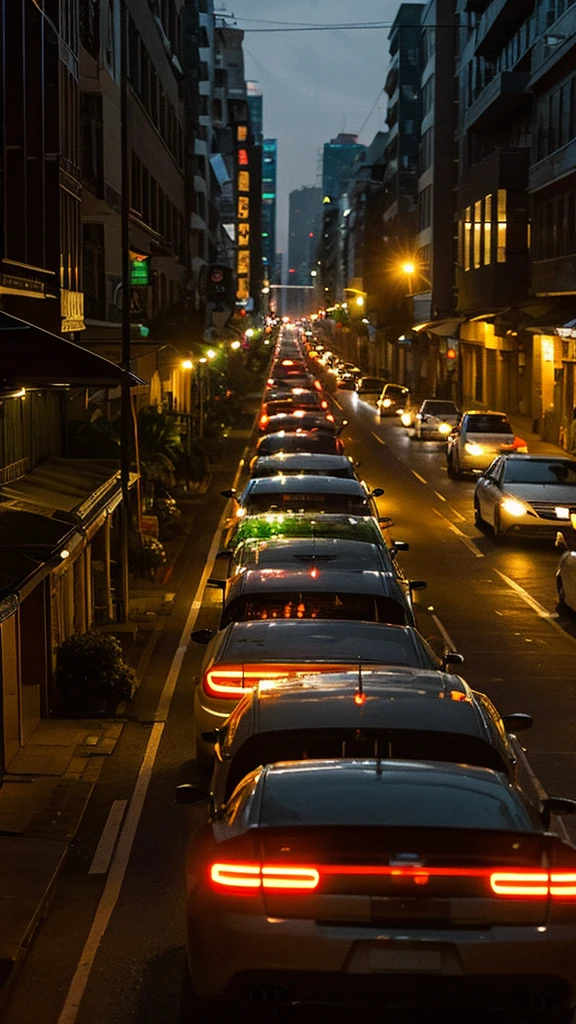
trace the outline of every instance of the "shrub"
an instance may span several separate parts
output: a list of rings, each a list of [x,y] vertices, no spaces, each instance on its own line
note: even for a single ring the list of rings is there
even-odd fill
[[[57,650],[56,662],[57,684],[61,709],[72,714],[102,714],[115,709],[119,700],[130,700],[133,690],[134,676],[132,671],[123,661],[121,644],[115,636],[92,630],[82,633],[74,634],[61,643]]]

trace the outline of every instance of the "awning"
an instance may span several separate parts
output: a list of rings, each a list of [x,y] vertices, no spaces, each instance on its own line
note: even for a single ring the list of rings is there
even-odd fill
[[[140,385],[144,383],[134,374],[82,347],[0,310],[0,391],[23,387],[54,385],[93,386],[113,387],[119,384]]]
[[[0,603],[11,595],[23,594],[27,589],[28,583],[34,586],[50,572],[50,563],[66,545],[76,528],[73,524],[56,517],[50,518],[38,511],[31,511],[0,505]]]
[[[68,459],[51,457],[30,472],[12,482],[0,486],[0,508],[15,508],[25,511],[35,511],[47,517],[55,516],[65,522],[84,526],[104,506],[113,501],[121,487],[119,463],[114,460]],[[131,473],[131,484],[135,481],[136,475]]]
[[[454,335],[458,328],[465,318],[462,317],[441,320],[429,321],[413,326],[412,330],[417,333],[428,332],[441,337],[446,337]]]

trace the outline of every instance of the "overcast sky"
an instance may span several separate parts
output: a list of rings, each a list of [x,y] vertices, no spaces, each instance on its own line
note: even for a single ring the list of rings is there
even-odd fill
[[[318,184],[319,154],[323,143],[341,132],[360,133],[360,142],[369,143],[377,130],[383,128],[386,106],[383,90],[388,61],[388,29],[261,33],[247,30],[264,28],[274,22],[293,22],[323,24],[362,22],[391,22],[400,6],[398,0],[289,0],[230,0],[227,11],[234,14],[238,26],[246,31],[244,46],[246,78],[257,81],[264,94],[264,130],[266,137],[278,138],[279,154],[278,208],[278,248],[286,253],[288,193],[299,186]],[[216,2],[221,11],[225,4]]]

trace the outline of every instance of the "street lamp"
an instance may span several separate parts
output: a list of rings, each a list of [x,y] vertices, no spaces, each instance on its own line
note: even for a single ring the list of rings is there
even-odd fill
[[[188,359],[184,359],[186,360],[183,360],[181,365],[183,370],[189,370],[193,369],[193,364],[192,360]]]
[[[238,340],[236,340],[231,343],[231,349],[235,351],[237,351],[241,346],[241,342]]]
[[[207,359],[212,360],[216,357],[216,353],[213,349],[209,349],[206,354],[207,354]]]

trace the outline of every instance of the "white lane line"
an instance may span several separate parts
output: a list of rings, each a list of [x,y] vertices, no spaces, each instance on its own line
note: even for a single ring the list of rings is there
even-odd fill
[[[338,407],[341,411],[344,411],[343,407],[335,397],[333,397],[332,400]]]
[[[457,650],[456,649],[455,645],[450,635],[444,626],[441,621],[434,612],[431,616],[436,626],[441,634],[444,641],[447,647],[451,651]]]
[[[127,800],[114,800],[112,805],[99,842],[89,869],[88,874],[105,874],[108,869],[127,805]]]
[[[380,443],[383,445],[385,444],[385,441],[375,433],[373,432],[372,431],[372,436]]]
[[[453,514],[462,522],[466,522],[466,517],[462,515],[452,506],[450,506],[450,508]]]
[[[474,541],[472,540],[458,528],[455,524],[451,523],[449,519],[436,509],[432,507],[432,511],[446,523],[449,528],[458,538],[477,558],[484,557],[483,553],[478,549]]]
[[[527,604],[536,612],[539,617],[550,620],[558,618],[558,614],[553,612],[549,612],[526,591],[521,586],[497,569],[495,569],[496,572],[513,591]]]
[[[447,500],[441,493],[436,490],[434,490],[434,493],[441,501],[446,502],[447,502]]]
[[[217,527],[203,572],[162,691],[151,732],[107,879],[93,922],[73,977],[57,1024],[76,1024],[79,1009],[99,947],[119,898],[157,755],[180,668],[189,640],[190,633],[197,618],[206,581],[212,570],[228,508],[227,503]],[[238,481],[242,468],[239,464],[234,481],[234,487]]]
[[[428,486],[428,481],[424,478],[418,473],[414,470],[412,469],[411,471],[416,478],[423,484]]]

